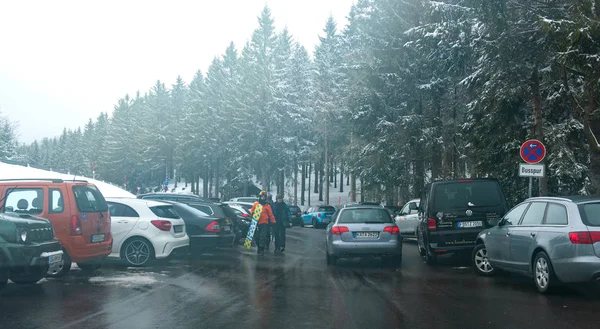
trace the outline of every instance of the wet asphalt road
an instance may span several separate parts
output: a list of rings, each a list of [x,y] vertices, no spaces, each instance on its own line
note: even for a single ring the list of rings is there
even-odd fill
[[[51,328],[259,328],[289,329],[298,328],[503,328],[599,328],[600,293],[596,287],[582,286],[566,287],[549,296],[538,295],[530,279],[505,274],[492,278],[477,277],[469,267],[468,260],[450,256],[441,257],[436,267],[428,267],[418,256],[415,242],[404,242],[404,261],[400,267],[384,267],[378,259],[341,261],[336,268],[328,268],[325,263],[324,244],[324,229],[294,228],[288,230],[286,255],[268,254],[259,258],[255,252],[245,252],[242,247],[206,253],[190,259],[180,259],[158,263],[148,268],[129,268],[114,261],[91,276],[75,268],[66,278],[44,280],[36,285],[20,286],[10,283],[0,295],[0,329]]]

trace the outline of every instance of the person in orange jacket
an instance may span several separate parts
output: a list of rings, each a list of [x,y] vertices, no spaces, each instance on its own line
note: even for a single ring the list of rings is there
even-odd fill
[[[253,215],[257,209],[259,203],[262,207],[261,213],[258,222],[259,241],[258,246],[258,254],[264,254],[265,248],[269,242],[269,239],[271,228],[275,225],[276,221],[274,216],[270,205],[267,199],[267,191],[261,191],[259,195],[259,200],[255,202],[250,212]]]

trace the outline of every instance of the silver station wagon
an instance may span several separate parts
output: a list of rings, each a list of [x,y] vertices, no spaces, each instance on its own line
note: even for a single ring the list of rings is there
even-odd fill
[[[497,226],[482,231],[478,236],[472,255],[473,266],[479,274],[488,276],[494,274],[498,269],[532,276],[538,290],[544,293],[560,282],[573,283],[600,280],[600,197],[548,197],[530,198],[513,208],[502,218]]]

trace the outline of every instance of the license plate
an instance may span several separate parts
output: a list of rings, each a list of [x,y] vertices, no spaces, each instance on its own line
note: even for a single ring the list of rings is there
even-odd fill
[[[225,232],[229,232],[231,231],[231,227],[229,226],[223,226],[224,233]]]
[[[183,226],[181,225],[178,225],[174,226],[174,231],[175,233],[179,233],[183,232]]]
[[[481,221],[468,221],[466,222],[458,222],[457,225],[460,228],[468,228],[481,227],[483,226],[483,222]]]
[[[91,235],[91,242],[94,243],[103,242],[105,240],[105,236],[106,235],[102,234]]]
[[[354,237],[357,238],[377,238],[379,234],[378,232],[356,232],[355,234],[354,232]]]
[[[57,255],[52,255],[48,257],[48,264],[53,264],[58,263],[62,261],[62,254],[55,254]]]

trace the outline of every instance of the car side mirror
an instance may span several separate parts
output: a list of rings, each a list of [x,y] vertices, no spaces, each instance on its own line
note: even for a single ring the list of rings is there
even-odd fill
[[[502,227],[500,226],[504,226],[506,222],[504,218],[503,218],[499,220],[497,224],[497,226]]]

